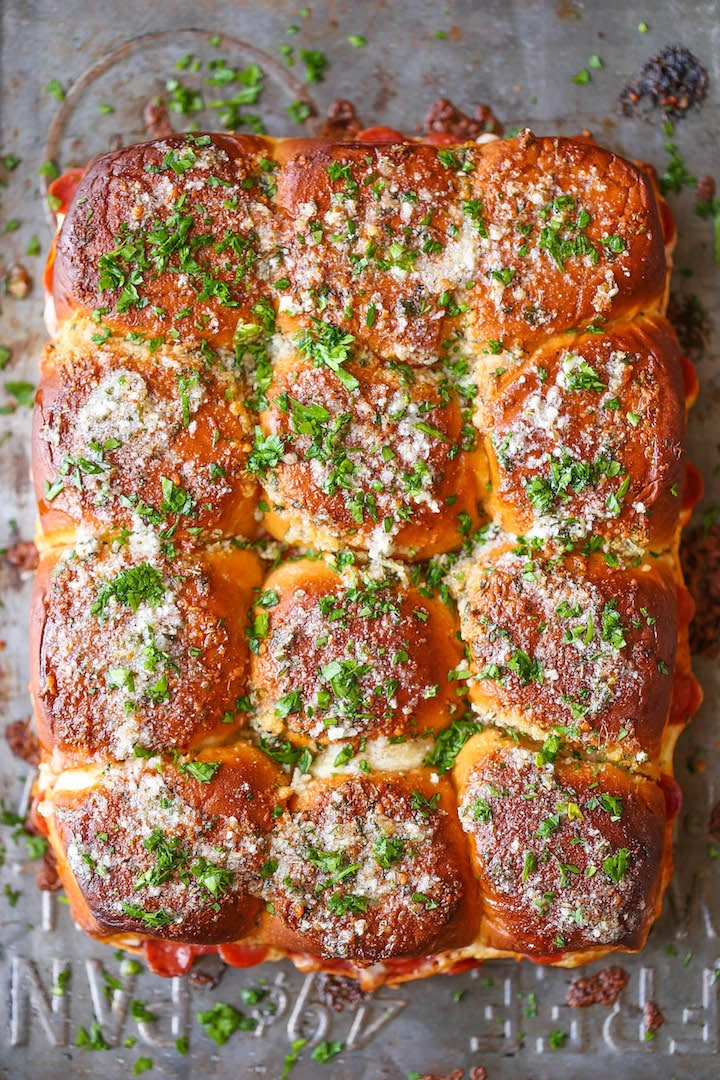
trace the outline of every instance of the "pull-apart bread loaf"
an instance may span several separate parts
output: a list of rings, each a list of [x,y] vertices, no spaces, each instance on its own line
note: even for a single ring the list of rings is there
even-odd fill
[[[66,200],[46,276],[53,338],[43,354],[32,438],[41,556],[32,610],[32,695],[43,756],[36,796],[36,819],[49,836],[77,922],[98,939],[145,952],[156,970],[184,971],[198,951],[217,949],[230,964],[290,956],[301,969],[351,973],[367,986],[462,968],[499,955],[572,966],[614,950],[639,950],[658,914],[671,869],[671,829],[680,802],[671,769],[674,743],[700,701],[686,644],[692,607],[677,564],[678,537],[699,492],[685,452],[686,416],[698,387],[664,314],[675,228],[650,171],[583,139],[519,137],[461,145],[405,140],[387,131],[386,141],[337,143],[212,134],[175,136],[109,153],[59,183]]]

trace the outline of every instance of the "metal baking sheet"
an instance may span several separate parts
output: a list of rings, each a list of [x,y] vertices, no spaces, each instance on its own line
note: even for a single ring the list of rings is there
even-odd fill
[[[299,974],[287,963],[240,971],[227,969],[214,990],[190,977],[166,981],[147,974],[127,975],[113,954],[75,930],[59,895],[37,891],[32,864],[8,827],[0,827],[6,854],[0,878],[0,1071],[13,1080],[59,1075],[128,1077],[140,1058],[151,1058],[154,1077],[280,1077],[294,1041],[303,1040],[290,1080],[324,1076],[347,1080],[404,1080],[410,1072],[446,1074],[483,1065],[490,1080],[573,1078],[717,1077],[720,1040],[720,865],[707,830],[710,809],[720,798],[719,677],[712,661],[695,661],[706,695],[702,711],[680,741],[675,761],[686,804],[677,825],[675,878],[647,949],[636,958],[617,957],[630,979],[616,1006],[572,1009],[566,1005],[567,986],[579,973],[497,961],[469,974],[386,989],[337,1011],[329,1006],[318,978]],[[2,297],[0,342],[13,352],[1,379],[36,381],[37,356],[45,336],[42,321],[41,258],[24,254],[34,233],[46,249],[50,236],[38,166],[52,156],[65,168],[113,146],[144,137],[143,107],[173,76],[200,88],[202,75],[175,71],[175,63],[188,52],[205,60],[217,55],[238,66],[257,61],[265,72],[265,93],[256,107],[271,134],[298,133],[284,109],[307,90],[321,113],[336,96],[353,99],[365,123],[381,122],[412,131],[433,99],[445,93],[463,107],[489,101],[508,127],[529,124],[539,133],[592,131],[599,140],[625,154],[665,165],[663,122],[619,119],[615,104],[620,87],[656,49],[678,40],[696,52],[711,73],[710,95],[705,107],[677,124],[675,139],[692,173],[720,175],[720,6],[711,0],[677,2],[552,0],[313,2],[307,15],[297,5],[275,2],[148,0],[3,0],[0,34],[2,88],[0,150],[23,159],[1,190],[0,251],[5,269],[19,261],[35,280],[27,300]],[[29,712],[26,630],[30,575],[3,561],[1,575],[0,707],[6,724]],[[30,411],[0,414],[0,547],[32,538],[35,514],[28,479]],[[720,502],[717,412],[720,364],[716,337],[698,361],[702,390],[691,424],[691,454],[705,475],[705,506]],[[679,287],[717,310],[718,271],[711,263],[711,225],[694,216],[692,189],[673,199],[680,230]],[[257,1018],[255,1032],[238,1032],[220,1049],[205,1036],[194,1014],[217,1001],[230,1002]],[[303,64],[287,67],[278,46],[323,50],[331,61],[325,82],[302,89]],[[23,806],[31,772],[3,746],[0,791],[10,809]],[[110,1049],[95,1051],[75,1047],[78,1028],[96,1020]],[[341,1041],[346,1049],[327,1066],[315,1063],[311,1049],[324,1039]],[[666,1019],[655,1038],[647,1039],[642,1015],[648,1001],[656,1002]],[[262,981],[269,992],[259,1007],[242,1005],[241,991]],[[158,1021],[137,1024],[128,1011],[131,1000],[144,999]],[[603,60],[586,86],[571,81],[594,53]],[[69,92],[61,105],[44,88],[53,78]],[[51,992],[63,970],[71,972],[63,996]],[[174,1040],[186,1034],[190,1052],[178,1055]],[[347,35],[364,35],[367,47],[351,47]],[[20,228],[3,234],[3,225],[16,217]]]

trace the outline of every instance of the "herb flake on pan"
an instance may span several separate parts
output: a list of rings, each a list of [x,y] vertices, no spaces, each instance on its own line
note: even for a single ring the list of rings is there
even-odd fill
[[[223,1046],[236,1031],[253,1031],[257,1026],[257,1021],[251,1017],[247,1017],[244,1013],[228,1003],[217,1002],[208,1010],[196,1013],[197,1018],[209,1038],[219,1046]]]

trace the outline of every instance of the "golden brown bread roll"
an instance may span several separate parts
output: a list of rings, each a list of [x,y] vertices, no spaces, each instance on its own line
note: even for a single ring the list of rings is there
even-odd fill
[[[249,650],[245,630],[254,587],[261,579],[261,564],[253,552],[233,547],[219,547],[187,557],[169,557],[153,534],[143,532],[80,544],[77,549],[43,559],[36,577],[31,622],[33,639],[31,685],[38,730],[43,748],[77,760],[94,757],[121,760],[139,753],[173,747],[184,751],[202,742],[225,741],[245,720]]]
[[[238,322],[256,326],[265,308],[265,286],[277,243],[277,220],[269,205],[275,186],[270,144],[258,137],[216,134],[179,136],[125,148],[95,160],[82,180],[82,192],[73,200],[57,240],[53,270],[53,297],[57,318],[61,323],[78,311],[98,311],[107,325],[131,329],[151,339],[162,336],[231,347]]]
[[[469,332],[478,347],[497,341],[524,349],[553,333],[581,329],[659,309],[665,298],[667,271],[663,231],[651,180],[641,169],[587,140],[538,138],[523,132],[517,139],[490,142],[480,147],[465,148],[456,155],[461,173],[468,178],[466,199],[471,203],[470,213],[480,238],[474,249],[474,264],[468,268],[474,284],[467,297]]]
[[[507,531],[522,534],[531,530],[576,541],[596,533],[626,548],[662,550],[675,536],[685,488],[685,432],[686,390],[677,339],[664,319],[638,319],[599,333],[553,339],[530,354],[518,367],[503,371],[503,354],[493,357],[497,373],[479,409],[491,466],[492,490],[486,505]]]
[[[685,455],[686,412],[697,392],[696,378],[663,317],[675,231],[651,171],[582,139],[520,137],[453,146],[382,140],[340,143],[209,134],[179,135],[104,155],[63,186],[76,187],[46,269],[56,336],[43,356],[32,442],[43,554],[34,596],[32,693],[43,756],[37,803],[79,923],[97,937],[144,950],[158,970],[186,970],[195,949],[217,947],[229,964],[290,956],[302,969],[350,973],[368,988],[509,955],[571,966],[615,949],[638,950],[656,916],[671,869],[670,830],[679,802],[671,772],[674,741],[700,701],[686,643],[691,610],[677,561],[678,536],[699,491]],[[99,822],[120,822],[116,839]]]
[[[403,365],[343,364],[339,375],[324,364],[289,354],[276,363],[251,462],[261,479],[271,504],[263,520],[268,531],[279,539],[332,550],[340,546],[361,547],[375,556],[397,554],[420,559],[456,547],[478,526],[480,477],[485,461],[476,451],[477,437],[451,376],[442,370],[412,369]],[[319,322],[308,332],[311,338],[327,338],[328,323]],[[311,357],[316,352],[311,341],[306,348]]]
[[[413,364],[433,362],[446,335],[446,320],[453,308],[447,290],[456,288],[460,267],[454,264],[450,235],[461,230],[463,220],[454,170],[446,168],[434,147],[401,143],[380,146],[317,143],[291,158],[279,174],[278,202],[293,224],[285,265],[291,292],[281,303],[282,314],[296,324],[306,325],[321,296],[324,316],[332,323],[340,323],[363,346],[384,357]]]
[[[152,345],[110,337],[103,343],[95,321],[77,319],[57,342],[49,344],[42,359],[42,379],[35,412],[33,472],[42,530],[51,534],[87,523],[96,531],[121,526],[132,527],[134,514],[145,523],[171,530],[175,541],[190,536],[208,541],[224,536],[254,535],[258,490],[255,478],[246,470],[252,435],[245,382],[235,374],[232,354],[206,346]]]
[[[577,760],[521,742],[516,744],[497,731],[488,731],[467,742],[456,765],[460,818],[470,842],[483,900],[483,922],[479,939],[485,947],[527,955],[546,962],[575,954],[640,949],[659,910],[663,887],[669,877],[672,858],[665,797],[658,783],[609,765]]]
[[[169,761],[153,756],[104,767],[87,767],[66,771],[38,808],[58,856],[59,873],[70,895],[74,916],[88,932],[102,936],[156,932],[172,940],[206,943],[236,940],[251,929],[262,905],[256,894],[268,852],[268,837],[275,808],[282,805],[282,773],[267,757],[244,742],[233,747],[206,749],[194,757]]]
[[[527,732],[540,739],[556,734],[573,743],[580,742],[586,751],[653,767],[659,759],[672,691],[677,638],[676,584],[669,561],[645,562],[634,568],[609,566],[601,555],[542,558],[524,543],[513,548],[490,545],[457,584],[462,636],[470,649],[470,695],[482,718]]]
[[[477,896],[450,784],[431,785],[423,774],[387,775],[378,772],[371,777],[310,783],[293,799],[273,830],[270,852],[270,870],[265,893],[283,926],[278,939],[294,951],[304,950],[330,958],[347,958],[363,966],[402,956],[418,956],[467,944],[473,938],[477,923]]]
[[[464,710],[453,675],[463,662],[463,647],[456,636],[457,624],[449,608],[437,599],[424,597],[417,589],[400,586],[397,574],[387,571],[380,576],[358,568],[339,574],[330,561],[298,560],[285,563],[268,576],[255,606],[255,637],[251,679],[258,724],[269,732],[314,740],[321,744],[381,737],[398,738],[443,728]]]

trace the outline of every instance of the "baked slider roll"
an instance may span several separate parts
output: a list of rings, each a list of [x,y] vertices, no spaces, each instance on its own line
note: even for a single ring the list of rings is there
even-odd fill
[[[128,147],[95,159],[77,188],[57,240],[53,272],[53,302],[59,327],[76,312],[98,311],[105,325],[131,330],[150,339],[208,340],[211,344],[230,346],[234,339],[242,343],[260,337],[270,283],[278,276],[278,218],[270,207],[276,184],[270,143],[256,136],[216,134],[184,134]]]
[[[66,326],[65,332],[45,349],[34,416],[33,473],[42,529],[55,542],[83,523],[98,533],[113,527],[132,528],[137,517],[180,540],[206,541],[229,535],[255,535],[258,485],[246,468],[253,430],[245,404],[247,386],[235,373],[233,355],[226,350],[172,343],[149,348],[147,342],[134,343],[119,333],[100,333],[94,321],[77,317]]]
[[[507,531],[519,534],[536,533],[574,542],[595,533],[624,548],[661,550],[674,542],[685,489],[686,388],[678,343],[668,323],[660,319],[638,319],[602,333],[556,338],[534,351],[520,367],[499,374],[478,411],[478,425],[485,430],[492,481],[486,507]]]
[[[480,143],[423,143],[377,128],[363,141],[281,140],[243,135],[176,135],[111,153],[56,182],[62,222],[45,273],[54,338],[43,355],[32,456],[43,552],[33,597],[31,689],[43,756],[35,801],[80,925],[99,938],[139,950],[163,973],[186,971],[195,953],[217,948],[223,961],[240,965],[288,956],[302,969],[351,973],[366,988],[507,956],[572,966],[617,949],[638,950],[656,916],[671,869],[670,831],[679,796],[672,777],[672,746],[700,700],[687,648],[690,603],[677,560],[678,537],[699,491],[685,454],[686,415],[698,383],[664,317],[675,229],[652,172],[582,139],[519,137]]]
[[[33,642],[31,688],[41,746],[73,760],[122,759],[172,746],[183,753],[200,742],[226,741],[244,721],[249,653],[245,630],[254,587],[261,581],[260,563],[253,552],[222,545],[205,551],[202,555],[168,558],[152,533],[91,542],[59,557],[47,556],[38,571],[32,603]]]
[[[668,278],[665,239],[651,180],[644,170],[589,141],[536,136],[526,130],[517,138],[455,148],[455,167],[465,184],[460,191],[464,209],[475,229],[471,265],[464,264],[465,280],[475,282],[462,296],[468,312],[462,317],[468,339],[478,351],[499,344],[526,349],[549,335],[664,309]]]
[[[411,369],[405,365],[364,362],[354,351],[354,344],[319,319],[300,339],[301,353],[289,351],[276,362],[273,381],[267,392],[268,407],[261,415],[249,464],[261,480],[269,507],[262,522],[277,539],[330,550],[346,546],[369,551],[372,557],[394,555],[418,560],[457,547],[478,524],[479,479],[484,461],[476,451],[477,438],[462,397],[442,369]]]
[[[265,894],[277,919],[272,938],[287,950],[349,960],[360,967],[395,957],[424,955],[472,942],[477,925],[476,889],[451,787],[447,780],[433,786],[423,773],[375,775],[371,777],[311,782],[294,797],[272,832]]]
[[[457,636],[457,623],[449,608],[439,600],[424,597],[414,588],[401,584],[399,573],[348,567],[340,574],[332,558],[321,561],[305,559],[287,562],[269,574],[256,601],[251,626],[251,687],[258,724],[266,731],[300,741],[312,739],[321,744],[349,741],[354,746],[360,739],[409,737],[444,728],[464,709],[453,675],[463,662],[463,648]]]
[[[284,326],[308,325],[313,315],[319,315],[383,357],[413,364],[432,362],[444,338],[446,317],[456,309],[447,290],[464,285],[464,266],[456,261],[458,238],[465,228],[455,171],[444,164],[443,157],[434,147],[407,143],[383,145],[307,143],[305,150],[292,156],[279,171],[277,201],[293,224],[284,269],[288,290],[281,294],[280,305]]]
[[[522,740],[518,745],[496,731],[487,731],[471,739],[460,754],[456,768],[460,819],[469,839],[482,899],[483,918],[480,945],[544,962],[560,962],[571,967],[613,950],[636,951],[643,947],[650,927],[659,914],[663,890],[672,872],[671,822],[662,788],[656,782],[608,764],[594,764],[584,760],[555,760]]]
[[[64,771],[38,805],[38,815],[46,824],[75,919],[89,934],[123,939],[126,935],[141,935],[193,943],[211,944],[236,940],[251,930],[263,904],[255,895],[267,854],[269,829],[283,797],[282,774],[264,754],[241,742],[230,748],[215,748],[172,763],[159,757]]]
[[[653,769],[667,755],[663,743],[672,691],[677,638],[677,588],[670,561],[660,560],[630,568],[608,566],[603,556],[542,558],[524,543],[512,548],[493,548],[471,568],[458,588],[461,632],[470,654],[469,694],[477,709],[497,725],[516,728],[540,740],[561,737],[588,751]]]

